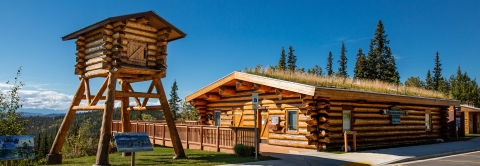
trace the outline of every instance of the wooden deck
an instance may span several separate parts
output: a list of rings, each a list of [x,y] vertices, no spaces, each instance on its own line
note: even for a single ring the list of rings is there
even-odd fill
[[[176,127],[182,142],[183,148],[190,149],[196,149],[230,153],[234,153],[233,149],[236,144],[242,144],[252,146],[254,146],[254,128],[246,127],[232,127],[214,126],[196,125],[197,122],[181,121],[177,121]],[[151,140],[152,144],[170,147],[172,147],[171,141],[167,124],[160,121],[149,122],[147,121],[131,121],[131,132],[147,132]],[[112,132],[121,132],[121,121],[113,121],[112,128]]]

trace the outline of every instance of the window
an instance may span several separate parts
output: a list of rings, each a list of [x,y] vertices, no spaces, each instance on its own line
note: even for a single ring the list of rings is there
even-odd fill
[[[221,112],[219,111],[215,111],[215,126],[220,126],[220,120]]]
[[[425,121],[426,131],[431,131],[431,113],[428,109],[426,112],[425,110]]]
[[[351,131],[351,110],[343,110],[342,115],[342,131]]]
[[[298,127],[297,128],[298,124],[298,111],[296,110],[288,110],[288,130],[294,130],[296,131]]]

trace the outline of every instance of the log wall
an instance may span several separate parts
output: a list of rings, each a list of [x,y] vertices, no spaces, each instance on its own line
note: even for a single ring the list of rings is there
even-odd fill
[[[123,65],[140,66],[145,68],[161,70],[165,77],[167,49],[168,39],[172,30],[168,28],[158,30],[152,26],[148,25],[148,21],[137,22],[129,20],[125,20],[106,25],[83,35],[77,37],[76,46],[77,48],[75,70],[75,74],[87,77],[106,77],[107,71],[114,67],[119,67]]]

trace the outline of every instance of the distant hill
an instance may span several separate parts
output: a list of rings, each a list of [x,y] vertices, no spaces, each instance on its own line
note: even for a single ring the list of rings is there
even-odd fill
[[[33,117],[40,116],[49,117],[64,116],[66,112],[65,110],[61,110],[45,109],[37,109],[25,108],[21,108],[17,111],[23,113],[22,116],[23,117]]]

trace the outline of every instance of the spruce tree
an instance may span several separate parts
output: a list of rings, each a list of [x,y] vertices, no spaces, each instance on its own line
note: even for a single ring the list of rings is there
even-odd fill
[[[332,64],[333,59],[332,54],[332,53],[330,50],[327,60],[326,68],[327,76],[331,76],[333,75]]]
[[[407,79],[404,83],[405,86],[409,87],[413,87],[424,88],[425,86],[425,82],[423,81],[418,77],[412,77],[412,76],[408,78]]]
[[[375,33],[374,38],[371,40],[369,53],[368,56],[368,65],[370,70],[368,79],[377,79],[388,82],[395,83],[399,83],[399,78],[400,80],[399,74],[396,67],[395,59],[392,54],[389,45],[388,47],[389,41],[387,38],[382,21],[379,19]]]
[[[179,107],[178,102],[180,102],[181,101],[177,93],[178,89],[177,84],[175,79],[171,89],[170,94],[170,99],[168,101],[172,115],[175,121],[176,120],[178,119],[178,115],[177,114],[179,111]]]
[[[437,50],[435,60],[435,65],[433,70],[433,74],[432,83],[433,90],[437,90],[438,91],[440,87],[439,87],[442,80],[441,81],[442,77],[441,70],[442,72],[441,64],[439,58],[439,53]]]
[[[361,48],[360,47],[357,54],[356,65],[355,63],[354,74],[354,78],[367,78],[366,74],[367,70],[367,64],[365,55],[363,53]]]
[[[312,69],[308,69],[307,73],[310,74],[316,75],[319,76],[323,75],[323,71],[322,71],[321,67],[319,67],[316,63]]]
[[[282,47],[282,51],[280,57],[280,59],[277,66],[277,69],[281,70],[285,70],[286,68],[286,57],[284,47]]]
[[[342,40],[342,44],[340,54],[340,59],[338,61],[339,65],[338,72],[337,71],[338,76],[343,77],[349,77],[349,76],[346,70],[347,68],[347,60],[348,60],[345,54],[347,51],[343,41]]]
[[[426,82],[425,88],[429,90],[433,90],[433,81],[432,79],[430,70],[428,70],[426,77],[426,79],[425,84]]]
[[[293,52],[295,51],[291,45],[289,48],[288,59],[287,63],[288,63],[287,69],[293,72],[297,66],[296,65],[296,61],[297,59]]]

